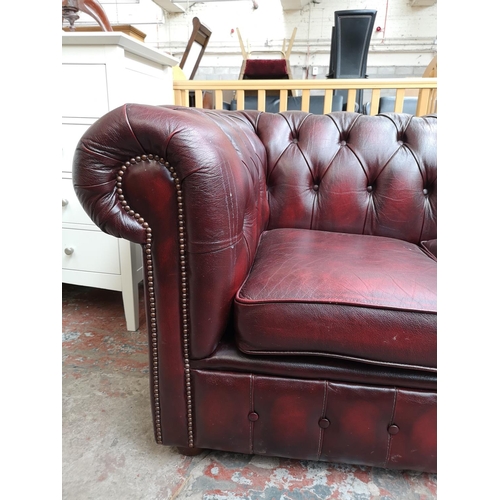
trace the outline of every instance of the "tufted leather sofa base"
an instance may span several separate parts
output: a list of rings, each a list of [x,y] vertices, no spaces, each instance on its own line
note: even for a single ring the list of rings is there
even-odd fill
[[[195,447],[244,453],[302,459],[352,463],[383,467],[432,471],[436,471],[436,442],[431,429],[436,427],[437,412],[435,392],[404,389],[388,386],[375,386],[293,378],[272,377],[245,373],[192,370],[194,401],[197,410],[194,425],[196,432]]]
[[[73,181],[78,200],[95,223],[108,234],[143,245],[145,302],[150,348],[150,377],[152,418],[156,443],[191,450],[210,449],[428,471],[436,470],[436,334],[435,287],[428,286],[435,277],[437,252],[437,116],[419,117],[396,113],[372,116],[340,112],[321,115],[299,112],[220,111],[178,107],[125,104],[102,117],[86,131],[75,150]],[[240,315],[245,282],[247,297],[262,310],[258,324]],[[263,246],[270,233],[288,235],[276,252],[291,251],[284,261]],[[285,282],[275,281],[272,289],[260,286],[273,280],[273,271],[300,263],[300,276],[288,271]],[[277,317],[284,300],[292,299],[285,305],[289,313]],[[372,279],[379,265],[383,265],[383,276]],[[259,265],[270,266],[269,274],[259,272]],[[292,291],[300,296],[286,297],[285,291]],[[262,301],[261,290],[270,294]]]

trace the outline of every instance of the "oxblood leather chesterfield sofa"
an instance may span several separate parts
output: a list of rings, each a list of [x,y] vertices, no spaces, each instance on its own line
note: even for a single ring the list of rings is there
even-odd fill
[[[74,159],[74,186],[81,204],[104,232],[142,244],[144,251],[144,280],[150,351],[152,413],[156,440],[188,454],[206,449],[436,472],[436,282],[437,248],[436,116],[418,117],[402,114],[370,116],[346,112],[317,115],[300,112],[217,111],[178,107],[129,104],[112,111],[93,124],[78,144]]]

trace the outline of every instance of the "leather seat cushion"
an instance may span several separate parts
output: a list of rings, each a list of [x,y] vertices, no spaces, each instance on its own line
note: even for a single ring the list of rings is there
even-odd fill
[[[235,297],[235,326],[238,349],[248,354],[331,356],[384,365],[435,371],[437,364],[437,264],[417,245],[392,238],[301,229],[276,229],[263,233],[252,269]]]

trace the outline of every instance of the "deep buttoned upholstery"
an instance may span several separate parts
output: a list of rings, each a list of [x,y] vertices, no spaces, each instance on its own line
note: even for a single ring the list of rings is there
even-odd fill
[[[156,441],[189,449],[204,448],[432,471],[436,466],[436,335],[437,197],[436,116],[418,117],[402,114],[371,116],[342,112],[319,116],[301,112],[216,111],[168,106],[128,105],[115,109],[96,122],[82,138],[75,153],[73,178],[76,192],[84,208],[103,231],[144,245],[146,303],[151,352],[151,392]]]

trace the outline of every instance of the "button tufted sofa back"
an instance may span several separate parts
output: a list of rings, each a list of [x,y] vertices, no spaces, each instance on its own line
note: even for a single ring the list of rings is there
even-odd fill
[[[303,113],[261,114],[256,125],[256,130],[267,152],[267,186],[270,211],[268,229],[289,227],[393,237],[415,243],[436,237],[437,199],[436,116],[416,117],[410,115],[390,114],[373,117],[352,113],[339,112],[326,115],[315,115]]]
[[[228,323],[234,297],[251,268],[262,231],[276,228],[302,228],[393,237],[415,243],[436,238],[436,118],[389,114],[375,117],[343,112],[315,115],[297,111],[273,114],[250,111],[218,111],[179,107],[127,104],[110,112],[99,120],[84,134],[75,152],[73,180],[76,193],[85,210],[103,231],[144,245],[153,266],[148,272],[148,281],[155,284],[156,322],[168,331],[182,329],[183,318],[178,317],[179,303],[189,303],[190,353],[194,360],[209,356],[218,345]]]

